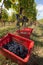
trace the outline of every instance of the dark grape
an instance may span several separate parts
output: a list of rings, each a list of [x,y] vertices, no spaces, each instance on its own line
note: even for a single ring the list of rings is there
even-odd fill
[[[10,42],[3,46],[3,47],[11,52],[12,52],[22,58],[25,58],[28,53],[28,49],[26,48],[22,45],[18,44],[18,42],[14,41],[12,41]]]
[[[11,45],[8,50],[11,51],[12,51],[13,47]]]
[[[5,46],[4,44],[4,48],[9,49],[10,45],[8,42]]]
[[[17,14],[16,15],[17,21],[18,19],[20,16],[21,15]]]
[[[21,6],[20,10],[20,14],[22,14],[23,8]]]
[[[28,22],[28,18],[25,16],[23,16],[22,21],[24,22]]]
[[[20,54],[23,54],[24,48],[23,50],[23,46],[20,45]]]

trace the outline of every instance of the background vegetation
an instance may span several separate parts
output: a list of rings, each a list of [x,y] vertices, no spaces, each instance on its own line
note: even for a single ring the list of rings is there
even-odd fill
[[[22,7],[23,8],[22,15],[23,16],[27,16],[27,17],[29,20],[29,22],[34,22],[36,19],[37,12],[36,8],[36,4],[34,0],[3,0],[2,5],[1,4],[0,9],[1,13],[0,11],[0,16],[1,22],[2,20],[5,26],[5,22],[13,22],[11,21],[15,22],[16,21],[15,17],[16,19],[16,14],[20,14],[20,8]],[[11,16],[9,16],[7,10],[9,10],[10,9],[14,10],[13,11]],[[3,6],[4,4],[4,8],[3,10]],[[1,2],[2,0],[0,0]]]
[[[8,33],[13,33],[14,34],[17,29],[16,25],[17,21],[16,16],[14,15],[19,14],[20,14],[20,10],[21,6],[23,9],[21,17],[22,16],[26,16],[29,20],[27,24],[29,25],[27,27],[33,28],[33,32],[30,38],[30,39],[34,40],[35,43],[33,52],[32,53],[30,60],[28,63],[28,65],[36,65],[34,64],[39,65],[43,65],[43,19],[37,21],[36,18],[37,13],[35,0],[3,0],[2,5],[0,7],[0,38],[1,38]],[[7,59],[2,55],[0,53],[0,65],[18,65],[13,62],[12,61],[11,59]],[[10,16],[8,12],[8,10],[9,12],[9,9],[13,10],[12,14]],[[2,0],[0,0],[1,3]],[[23,26],[20,27],[23,28]],[[3,7],[4,4],[4,9]]]

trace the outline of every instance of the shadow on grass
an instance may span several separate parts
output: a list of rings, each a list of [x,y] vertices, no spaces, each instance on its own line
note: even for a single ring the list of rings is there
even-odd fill
[[[43,28],[43,24],[38,24],[40,25],[38,26]]]
[[[39,26],[42,31],[43,29],[43,24],[40,24]]]
[[[43,41],[40,41],[40,38],[43,37],[43,36],[38,36],[37,34],[33,33],[32,34],[32,35],[30,39],[34,41],[36,47],[37,46],[43,47]]]
[[[37,41],[33,41],[35,42],[35,46],[38,46],[43,47],[43,42]]]
[[[43,27],[39,28],[42,30],[43,30]]]
[[[36,47],[37,46],[43,47],[43,42],[37,41],[39,40],[32,39],[30,39],[34,41]]]
[[[43,65],[43,57],[40,57],[36,55],[32,54],[29,61],[27,65]]]
[[[42,35],[38,35],[34,33],[32,33],[33,36],[38,37],[42,37]]]

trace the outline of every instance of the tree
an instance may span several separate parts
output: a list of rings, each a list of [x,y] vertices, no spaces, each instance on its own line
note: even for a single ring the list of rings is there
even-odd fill
[[[13,12],[11,17],[13,17],[11,19],[12,23],[15,22],[16,18],[15,13]]]
[[[12,18],[12,16],[8,16],[8,22],[10,25]]]
[[[34,0],[19,0],[19,5],[21,9],[22,6],[23,10],[23,13],[21,14],[27,16],[27,19],[28,17],[30,24],[32,20],[33,23],[36,19],[36,13],[37,15],[36,9],[36,5]]]
[[[8,20],[8,14],[7,10],[3,9],[2,12],[2,19],[5,27],[5,22],[9,21]]]
[[[15,4],[15,7],[13,7],[19,9],[18,11],[16,10],[17,12],[19,11],[20,12],[20,8],[22,7],[23,9],[22,15],[24,15],[27,16],[29,19],[32,19],[34,21],[36,20],[36,14],[38,13],[36,12],[36,3],[35,3],[35,0],[18,0],[19,3],[16,5],[15,2],[14,3]],[[18,7],[16,7],[16,6],[18,6]],[[12,0],[13,1],[13,0]],[[15,0],[14,1],[15,1]]]
[[[12,15],[8,15],[8,22],[9,24],[15,22],[16,19],[15,14],[16,13],[12,12]]]
[[[13,10],[16,10],[16,13],[20,14],[20,8],[22,7],[23,8],[22,15],[26,16],[27,17],[31,20],[31,18],[34,22],[36,20],[36,16],[37,12],[36,11],[35,0],[3,0],[3,1],[5,8],[10,9],[8,8],[13,8]]]

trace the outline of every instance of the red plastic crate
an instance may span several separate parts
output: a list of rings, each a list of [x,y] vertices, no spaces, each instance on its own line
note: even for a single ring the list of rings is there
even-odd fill
[[[0,53],[4,55],[6,57],[11,59],[20,65],[26,65],[26,64],[30,58],[31,52],[34,45],[34,42],[33,41],[20,36],[11,34],[9,34],[7,35],[0,40]],[[27,49],[28,48],[29,53],[27,54],[26,58],[23,59],[15,54],[2,47],[4,45],[8,42],[12,40],[12,39],[17,41],[21,43],[20,44],[24,45]]]
[[[30,38],[30,36],[33,30],[32,28],[25,28],[21,30],[17,30],[16,32],[21,36],[26,38]]]

